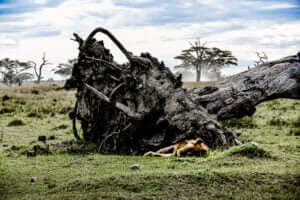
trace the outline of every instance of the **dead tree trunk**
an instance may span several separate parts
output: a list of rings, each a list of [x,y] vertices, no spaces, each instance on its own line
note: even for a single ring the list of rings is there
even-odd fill
[[[50,64],[46,58],[46,55],[44,51],[42,58],[42,62],[38,67],[37,64],[33,61],[29,61],[29,62],[32,66],[34,70],[34,74],[35,74],[37,80],[35,82],[36,84],[40,84],[40,83],[43,78],[42,73],[42,69],[43,71],[44,66],[48,65],[52,64],[51,63]]]
[[[99,149],[103,152],[133,154],[140,154],[150,150],[155,150],[175,143],[184,139],[192,139],[200,137],[210,148],[225,148],[239,143],[235,133],[222,126],[208,115],[207,109],[210,113],[216,114],[221,119],[240,116],[253,113],[253,108],[256,104],[252,102],[251,113],[243,108],[239,108],[244,114],[235,114],[234,106],[248,104],[248,98],[239,98],[239,93],[244,94],[248,91],[251,102],[254,97],[262,97],[260,89],[255,89],[262,81],[245,78],[246,73],[232,77],[213,86],[188,91],[181,87],[182,83],[180,77],[175,77],[166,66],[148,53],[143,53],[139,56],[135,56],[124,48],[122,44],[108,31],[102,28],[96,28],[85,41],[76,34],[74,40],[78,42],[80,51],[77,62],[74,66],[71,77],[66,83],[65,88],[77,88],[75,110],[69,115],[73,120],[75,137],[80,138],[76,130],[76,118],[81,122],[84,140],[99,143]],[[127,58],[129,62],[121,65],[115,63],[109,50],[104,47],[103,41],[98,41],[93,37],[99,32],[104,33],[114,42]],[[299,63],[293,62],[284,66],[291,68],[290,73],[299,78]],[[244,89],[235,86],[230,82],[239,80],[239,76],[243,77],[241,81],[251,88]],[[286,81],[282,79],[276,66],[273,78],[279,78],[278,83]],[[263,65],[261,71],[253,72],[262,79],[269,76],[259,76],[259,72],[264,75],[267,70],[263,70]],[[290,77],[293,81],[286,86],[292,87],[295,82],[299,82],[297,78]],[[298,86],[289,92],[300,92]],[[257,103],[262,102],[263,98],[257,98]],[[268,82],[268,87],[272,88],[272,83]],[[255,85],[251,81],[258,81]],[[272,92],[267,90],[268,94]]]
[[[223,81],[218,82],[211,86],[193,89],[189,94],[194,101],[202,106],[207,110],[209,114],[215,114],[218,120],[221,120],[233,118],[239,118],[245,116],[250,116],[256,111],[255,106],[264,101],[272,100],[278,98],[283,98],[300,99],[300,53],[296,54],[298,55],[286,57],[277,61],[269,62],[260,65],[245,72],[229,77]]]
[[[200,70],[196,70],[196,82],[200,82],[201,80],[201,74],[202,70],[200,67]]]

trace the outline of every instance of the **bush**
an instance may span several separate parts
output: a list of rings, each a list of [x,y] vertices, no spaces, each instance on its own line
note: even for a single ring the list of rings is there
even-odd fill
[[[274,117],[266,123],[271,126],[284,126],[288,125],[288,123],[282,119],[280,118],[276,118]]]
[[[11,113],[15,112],[15,109],[13,108],[3,108],[1,109],[0,110],[0,114]]]
[[[26,105],[26,102],[24,100],[18,99],[15,101],[15,104]]]
[[[253,143],[250,142],[250,143],[245,144],[237,147],[232,150],[231,155],[237,155],[244,156],[250,158],[271,158],[271,157],[270,153],[266,151],[262,148],[260,148],[257,144]]]
[[[12,98],[7,95],[4,95],[2,98],[2,100],[3,102],[11,99]]]
[[[31,92],[32,94],[37,95],[40,93],[39,90],[36,89],[32,89]]]
[[[17,119],[13,120],[8,123],[9,128],[11,126],[22,126],[26,124],[21,120]]]
[[[42,118],[42,115],[40,113],[36,112],[29,112],[31,113],[27,114],[27,117],[34,118]]]
[[[289,134],[295,136],[300,136],[300,128],[293,128],[295,129],[290,129]]]
[[[27,117],[34,118],[42,118],[42,114],[36,111],[34,111],[29,113],[28,112]]]

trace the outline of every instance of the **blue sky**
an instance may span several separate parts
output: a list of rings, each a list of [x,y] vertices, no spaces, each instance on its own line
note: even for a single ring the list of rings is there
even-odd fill
[[[166,63],[171,68],[178,63],[172,58],[179,54],[181,50],[189,47],[189,42],[198,38],[207,42],[207,46],[216,46],[223,49],[231,50],[239,60],[239,66],[229,68],[223,73],[230,74],[245,70],[256,58],[255,51],[265,51],[272,60],[300,51],[300,0],[163,0],[40,0],[0,0],[0,58],[8,57],[15,59],[40,61],[43,52],[47,53],[49,60],[55,65],[60,62],[64,62],[78,54],[77,45],[70,40],[74,31],[85,37],[95,27],[100,26],[108,28],[124,43],[127,48],[137,54],[144,51],[148,51]],[[103,38],[119,62],[125,61],[119,51],[108,41],[100,35],[98,39]],[[52,76],[50,68],[47,72],[46,77]]]

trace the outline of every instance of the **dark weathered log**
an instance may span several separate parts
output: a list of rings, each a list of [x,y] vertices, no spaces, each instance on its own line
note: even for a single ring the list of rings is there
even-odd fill
[[[193,89],[191,93],[193,99],[205,108],[211,114],[216,114],[218,120],[243,117],[247,115],[250,116],[255,112],[255,106],[261,102],[279,98],[285,98],[300,99],[300,52],[297,55],[288,57],[275,61],[265,63],[242,73],[226,78],[224,81],[218,82],[211,86]]]
[[[279,97],[299,97],[299,65],[297,57],[293,57],[293,61],[286,61],[278,63],[268,63],[244,73],[229,78],[212,86],[191,90],[183,89],[180,77],[175,77],[166,66],[148,53],[143,53],[139,56],[134,56],[108,31],[102,28],[96,28],[85,41],[75,34],[75,39],[79,44],[80,51],[77,62],[74,66],[71,78],[65,83],[65,88],[77,88],[77,101],[72,117],[80,121],[83,132],[83,138],[87,141],[99,143],[99,149],[103,152],[134,154],[139,154],[171,145],[185,139],[201,138],[211,148],[224,148],[240,143],[234,132],[220,125],[208,112],[217,115],[218,119],[224,119],[252,114],[255,110],[255,105],[262,101]],[[115,63],[109,50],[104,47],[103,41],[98,41],[93,37],[99,32],[106,34],[120,49],[130,62],[122,65]],[[79,138],[76,130],[74,135]]]

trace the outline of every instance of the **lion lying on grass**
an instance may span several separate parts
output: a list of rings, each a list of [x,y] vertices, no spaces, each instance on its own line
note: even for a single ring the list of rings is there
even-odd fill
[[[176,156],[195,155],[199,156],[203,155],[207,155],[209,151],[209,147],[205,144],[203,142],[201,138],[197,138],[197,139],[184,140],[173,145],[160,149],[157,151],[156,152],[150,151],[144,154],[144,156],[158,156],[163,157]]]

